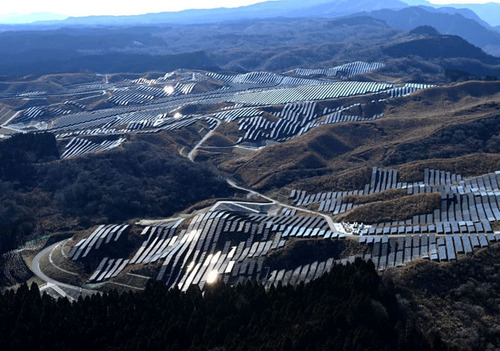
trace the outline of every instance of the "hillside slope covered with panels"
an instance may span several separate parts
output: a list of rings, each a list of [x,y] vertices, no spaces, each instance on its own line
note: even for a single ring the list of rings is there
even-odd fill
[[[471,82],[444,87],[433,88],[408,96],[379,103],[369,102],[361,105],[361,109],[369,109],[370,105],[381,104],[384,117],[374,121],[359,121],[323,126],[288,142],[263,149],[249,156],[228,161],[221,165],[224,170],[234,172],[249,185],[266,190],[285,186],[294,182],[303,182],[310,184],[316,179],[321,183],[321,176],[329,177],[329,173],[339,171],[346,172],[362,166],[380,165],[392,167],[420,160],[430,162],[434,159],[462,157],[471,154],[484,153],[493,156],[499,152],[496,143],[498,136],[496,119],[500,108],[498,104],[500,85],[495,82],[487,83]]]

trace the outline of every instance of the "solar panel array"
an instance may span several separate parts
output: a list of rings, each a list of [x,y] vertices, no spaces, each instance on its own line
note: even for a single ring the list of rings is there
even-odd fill
[[[107,245],[118,242],[126,236],[121,236],[129,226],[127,223],[122,225],[102,225],[95,229],[90,236],[86,238],[81,240],[75,245],[74,245],[69,254],[69,258],[74,261],[78,260],[80,258],[84,258],[92,252],[99,249],[103,245]]]
[[[272,216],[264,214],[262,204],[235,204],[231,210],[212,210],[198,214],[185,224],[182,220],[143,227],[140,236],[142,243],[129,257],[102,257],[98,266],[88,280],[99,282],[114,278],[126,267],[140,264],[160,266],[155,279],[163,281],[169,286],[176,286],[183,290],[194,284],[202,287],[215,276],[217,280],[223,280],[230,283],[242,282],[248,279],[265,279],[268,270],[264,265],[264,259],[269,252],[283,247],[290,238],[330,239],[343,237],[342,233],[330,231],[328,225],[322,217],[296,215],[295,211],[283,211],[280,215]],[[81,260],[91,253],[98,254],[100,245],[117,242],[113,237],[123,229],[118,226],[102,226],[97,228],[89,237],[78,242],[72,249],[69,256],[73,260]]]
[[[121,138],[113,140],[105,140],[100,143],[95,143],[89,140],[84,139],[75,137],[71,139],[69,143],[65,147],[65,151],[61,154],[60,159],[67,159],[98,152],[103,151],[107,151],[118,147],[127,139]]]
[[[339,107],[332,112],[328,109],[323,110],[324,114],[317,107],[315,102],[307,101],[294,103],[286,104],[281,111],[274,114],[281,119],[275,122],[263,117],[254,117],[244,118],[239,120],[239,130],[243,135],[238,139],[237,143],[250,142],[259,142],[269,140],[283,142],[302,135],[312,129],[323,125],[347,122],[355,122],[373,120],[383,117],[383,113],[375,115],[370,118],[363,118],[358,116],[348,115],[344,113],[355,106]]]
[[[405,235],[397,237],[390,237],[389,235],[379,236],[364,236],[360,237],[360,243],[366,243],[371,248],[370,252],[362,257],[367,260],[371,259],[379,270],[395,267],[400,267],[408,262],[420,259],[429,259],[433,261],[452,261],[457,260],[457,256],[461,254],[473,255],[474,249],[486,248],[492,243],[500,241],[500,234],[486,233],[478,234],[454,234],[442,236],[437,236],[436,234],[416,235]]]
[[[118,90],[114,91],[112,96],[108,100],[108,101],[117,105],[126,106],[136,104],[144,104],[153,100],[153,99],[166,96],[165,92],[161,89],[152,87],[139,87],[135,89],[127,88],[122,90]]]
[[[392,85],[387,83],[359,82],[342,81],[340,82],[333,82],[316,85],[305,85],[292,88],[276,88],[270,89],[260,92],[244,92],[236,94],[229,100],[236,103],[243,103],[251,105],[278,105],[301,101],[311,101],[337,98],[370,93],[375,93],[392,88]]]
[[[311,281],[331,269],[333,264],[344,264],[358,258],[372,261],[379,270],[401,266],[414,260],[427,259],[438,262],[454,260],[461,254],[471,254],[476,249],[488,247],[492,243],[500,240],[500,234],[484,232],[453,234],[408,231],[398,235],[364,235],[359,237],[361,245],[366,245],[364,253],[341,258],[327,257],[321,262],[312,257],[306,264],[294,265],[281,269],[272,269],[265,259],[270,253],[285,247],[290,239],[315,241],[342,240],[353,226],[343,223],[338,223],[346,230],[332,231],[323,217],[298,214],[296,209],[287,209],[271,214],[269,204],[226,202],[217,205],[186,220],[163,222],[147,226],[140,226],[140,245],[127,257],[111,257],[103,253],[98,265],[88,279],[92,282],[112,281],[122,272],[145,265],[151,267],[152,278],[163,282],[170,287],[176,287],[185,292],[192,285],[203,287],[216,281],[223,281],[229,284],[243,283],[249,280],[260,281],[268,287],[274,284],[293,285]],[[80,241],[72,248],[69,257],[74,260],[82,260],[89,254],[98,255],[100,245],[114,245],[125,226],[105,226],[101,225],[89,237]]]
[[[298,190],[292,190],[290,194],[290,200],[299,207],[318,203],[320,212],[329,212],[336,215],[360,206],[343,201],[346,195],[364,195],[377,193],[391,189],[405,189],[408,195],[427,193],[441,193],[440,208],[430,213],[415,214],[408,220],[374,224],[371,229],[366,229],[359,233],[374,235],[416,233],[456,234],[492,232],[491,222],[500,221],[500,171],[479,176],[465,179],[460,175],[445,171],[425,168],[423,181],[414,183],[400,182],[398,171],[394,169],[384,169],[373,167],[370,183],[366,184],[363,189],[339,192],[324,192],[312,194]]]
[[[390,98],[396,98],[406,96],[412,94],[417,91],[430,88],[434,86],[432,85],[423,84],[411,83],[406,83],[406,84],[398,86],[393,87],[395,88],[390,89],[385,92],[389,97]]]
[[[292,71],[295,75],[303,76],[324,75],[328,77],[336,77],[342,79],[349,78],[359,74],[363,74],[380,68],[386,66],[382,63],[369,63],[361,61],[357,61],[355,62],[349,63],[334,67],[326,69],[310,69],[298,68]]]
[[[25,122],[42,117],[46,118],[58,116],[67,115],[73,111],[59,108],[49,108],[41,106],[34,106],[28,108],[24,110],[13,120],[17,123],[21,122]]]

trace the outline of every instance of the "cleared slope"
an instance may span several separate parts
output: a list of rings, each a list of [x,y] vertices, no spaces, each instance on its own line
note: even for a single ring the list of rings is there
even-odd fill
[[[500,103],[500,82],[468,82],[444,87],[429,89],[404,98],[387,101],[384,118],[376,121],[365,122],[345,123],[320,127],[300,137],[285,143],[268,147],[250,156],[230,160],[221,164],[221,168],[236,174],[249,185],[264,190],[269,190],[300,181],[312,182],[311,178],[317,177],[319,186],[322,182],[320,177],[377,165],[386,166],[394,166],[407,163],[441,158],[458,157],[480,153],[495,154],[500,152]]]

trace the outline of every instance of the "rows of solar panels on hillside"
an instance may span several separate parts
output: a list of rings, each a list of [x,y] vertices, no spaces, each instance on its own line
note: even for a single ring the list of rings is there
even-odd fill
[[[320,84],[324,82],[319,80],[302,78],[291,77],[269,72],[260,71],[262,72],[252,72],[244,74],[224,74],[209,72],[208,71],[207,76],[227,84],[236,85],[247,85],[270,86],[294,86],[303,85]]]
[[[399,266],[412,261],[423,259],[446,261],[457,259],[457,254],[470,254],[477,248],[486,247],[500,239],[499,235],[481,233],[441,236],[433,234],[419,235],[409,234],[396,239],[385,236],[364,236],[358,249],[360,253],[341,258],[327,257],[320,263],[315,256],[304,258],[307,264],[297,265],[294,261],[280,271],[275,269],[265,260],[268,255],[285,247],[290,239],[315,241],[340,240],[345,236],[342,232],[333,232],[323,217],[299,215],[295,210],[284,209],[280,214],[271,215],[262,207],[266,204],[245,203],[240,206],[236,203],[225,203],[226,210],[211,210],[200,213],[190,219],[159,223],[149,226],[140,226],[139,247],[121,257],[109,254],[114,246],[126,247],[129,233],[127,224],[100,226],[88,237],[77,242],[69,254],[70,259],[77,261],[89,259],[99,263],[89,277],[90,282],[114,281],[126,267],[137,268],[139,264],[148,266],[152,278],[164,282],[168,286],[186,290],[192,285],[197,285],[201,288],[217,281],[223,281],[229,284],[237,284],[250,280],[268,283],[299,284],[316,278],[325,272],[325,267],[332,264],[352,262],[356,257],[366,260],[372,260],[379,270]]]
[[[121,138],[108,140],[105,140],[101,142],[93,142],[89,140],[84,139],[75,137],[71,139],[69,143],[65,145],[65,149],[59,158],[63,159],[67,159],[98,152],[103,151],[108,151],[118,147],[125,141],[125,138]]]
[[[128,266],[141,264],[150,265],[160,265],[155,278],[164,281],[169,287],[177,286],[184,290],[193,284],[203,286],[211,280],[210,276],[215,274],[217,279],[233,283],[267,274],[264,260],[268,253],[283,247],[288,239],[294,237],[314,238],[323,240],[337,238],[343,234],[332,232],[323,217],[304,216],[288,211],[280,215],[272,216],[263,215],[263,204],[245,204],[240,207],[222,211],[207,211],[194,216],[187,225],[181,226],[182,220],[143,227],[140,237],[142,241],[140,247],[127,256],[112,259],[106,255],[113,246],[124,246],[129,234],[127,225],[103,225],[94,230],[90,236],[77,242],[69,254],[69,258],[76,261],[91,258],[100,262],[89,278],[90,281],[102,281],[115,277]],[[295,228],[293,234],[288,228]]]
[[[312,69],[298,68],[291,71],[290,73],[300,76],[316,76],[321,75],[329,77],[335,77],[344,79],[352,77],[356,75],[367,73],[385,66],[383,63],[369,63],[361,61],[355,61],[357,62],[348,63],[338,66],[330,68],[324,69]]]
[[[359,103],[350,105],[346,107],[342,106],[335,108],[325,108],[322,110],[318,107],[317,103],[312,101],[306,101],[287,104],[280,111],[273,114],[280,119],[274,122],[264,117],[249,116],[245,118],[240,118],[238,122],[239,126],[239,131],[242,136],[237,141],[238,144],[248,142],[260,142],[270,140],[282,142],[300,136],[314,128],[324,125],[346,122],[356,122],[374,120],[383,117],[383,114],[377,114],[366,118],[349,114],[348,111],[355,107],[360,107]]]
[[[410,183],[400,181],[398,171],[394,169],[385,169],[374,167],[370,181],[363,189],[338,192],[334,191],[311,194],[298,190],[292,190],[290,194],[291,201],[298,206],[306,206],[317,204],[320,212],[329,212],[335,215],[347,212],[362,205],[353,204],[346,200],[346,196],[353,195],[359,196],[383,192],[392,189],[404,189],[407,195],[439,193],[441,197],[438,208],[429,213],[414,214],[406,220],[374,224],[371,228],[362,229],[358,234],[365,235],[384,235],[388,234],[399,235],[410,233],[462,234],[479,233],[493,233],[491,223],[500,221],[500,171],[484,174],[480,176],[465,178],[447,171],[425,168],[423,174],[423,181]]]
[[[401,267],[410,262],[423,259],[439,262],[444,262],[457,260],[457,255],[464,254],[472,254],[474,250],[483,248],[500,241],[500,234],[456,235],[441,237],[432,234],[430,235],[409,235],[398,238],[391,238],[387,236],[371,237],[362,237],[361,243],[368,245],[370,249],[368,253],[354,255],[341,259],[329,258],[325,260],[318,261],[311,258],[311,263],[279,269],[271,270],[263,282],[268,289],[273,285],[297,285],[301,283],[307,283],[330,271],[334,264],[342,264],[353,263],[356,259],[371,260],[379,271],[396,267]]]
[[[455,234],[443,236],[438,236],[434,234],[426,235],[408,235],[397,238],[392,238],[389,236],[370,236],[361,238],[360,243],[365,243],[369,245],[371,249],[369,253],[364,255],[364,259],[371,259],[379,270],[395,267],[400,267],[409,262],[420,259],[429,259],[433,261],[452,261],[457,260],[458,255],[463,254],[470,255],[474,253],[474,249],[485,248],[491,244],[500,241],[500,234],[486,233],[478,234]]]
[[[302,135],[311,129],[327,124],[372,120],[383,117],[383,113],[367,117],[356,116],[348,113],[349,109],[361,105],[356,104],[345,107],[340,106],[335,109],[325,109],[320,112],[316,107],[316,103],[311,101],[286,104],[281,112],[276,113],[276,116],[281,118],[276,122],[272,122],[265,117],[254,118],[262,115],[263,111],[255,107],[229,107],[207,117],[215,118],[227,122],[239,120],[240,137],[237,143],[248,142],[256,142],[264,140],[286,141],[293,137]],[[65,123],[70,125],[66,128],[73,129],[74,122],[81,128],[95,126],[101,124],[100,127],[78,132],[62,133],[58,134],[58,137],[80,135],[107,135],[141,131],[146,129],[158,131],[165,130],[164,124],[172,123],[172,116],[168,117],[168,113],[163,113],[166,108],[156,107],[115,115],[106,116],[106,112],[111,114],[113,110],[104,110],[100,113],[91,114],[94,118],[88,122],[78,124],[81,115],[72,115],[65,118]],[[411,92],[427,87],[422,85],[412,85],[407,89]],[[188,116],[183,116],[182,119],[194,120]],[[393,89],[389,89],[393,95]],[[123,127],[117,129],[118,125]]]
[[[238,103],[243,103],[251,105],[277,105],[300,101],[321,100],[371,93],[375,93],[392,88],[393,85],[388,83],[362,82],[353,82],[341,81],[321,84],[317,85],[305,85],[292,88],[278,88],[261,91],[252,91],[237,93],[232,97],[231,101]]]

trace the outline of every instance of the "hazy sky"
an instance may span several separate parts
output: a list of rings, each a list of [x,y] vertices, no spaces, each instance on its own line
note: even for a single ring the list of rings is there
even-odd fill
[[[189,8],[235,7],[264,1],[266,0],[185,0],[179,1],[137,0],[132,1],[116,0],[85,0],[81,1],[63,0],[9,0],[7,1],[3,0],[0,9],[0,15],[13,13],[24,14],[39,12],[49,12],[73,16],[100,15],[110,14],[115,15],[138,14],[167,11],[177,11]],[[448,3],[483,3],[489,1],[473,0],[432,0],[433,3],[445,4]],[[500,2],[500,0],[490,0],[490,2]]]
[[[39,12],[49,12],[73,16],[100,15],[116,15],[139,14],[169,11],[179,11],[184,9],[195,8],[200,9],[205,8],[228,7],[236,7],[265,1],[267,0],[183,0],[179,1],[137,0],[130,1],[122,0],[85,0],[81,1],[63,0],[15,0],[11,1],[4,1],[0,7],[0,14],[17,13],[23,14]]]

